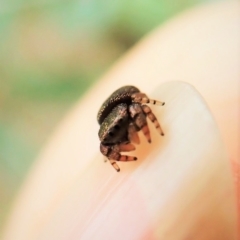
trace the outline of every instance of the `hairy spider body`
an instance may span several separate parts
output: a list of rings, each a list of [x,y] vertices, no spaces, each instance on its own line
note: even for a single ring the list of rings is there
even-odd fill
[[[140,92],[136,87],[132,86],[125,86],[120,88],[111,94],[105,101],[102,105],[98,113],[97,118],[99,124],[102,124],[103,121],[111,111],[111,110],[119,104],[121,103],[125,103],[128,105],[132,103],[132,97],[131,99],[132,94]]]
[[[133,86],[125,86],[120,88],[111,94],[102,105],[98,113],[97,118],[100,128],[98,135],[101,142],[100,149],[101,153],[108,158],[110,162],[117,171],[121,171],[115,161],[128,161],[137,160],[136,157],[125,155],[121,155],[121,151],[131,151],[136,149],[131,142],[138,144],[139,142],[138,131],[142,130],[149,143],[151,143],[151,139],[146,117],[150,119],[158,130],[161,135],[164,135],[159,123],[155,116],[147,105],[143,105],[143,103],[149,103],[161,105],[165,103],[150,99],[145,94],[140,92],[139,89]]]
[[[128,141],[127,133],[128,133],[129,116],[128,111],[128,105],[124,103],[121,103],[114,108],[113,108],[111,112],[107,116],[102,123],[99,132],[99,137],[102,144],[109,145],[117,144]]]

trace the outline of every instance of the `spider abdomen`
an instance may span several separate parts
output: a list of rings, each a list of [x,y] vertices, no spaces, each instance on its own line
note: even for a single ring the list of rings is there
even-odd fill
[[[132,97],[132,94],[140,92],[139,89],[133,86],[125,86],[120,88],[111,94],[105,101],[100,108],[100,109],[97,115],[97,120],[99,124],[102,124],[104,120],[113,109],[116,106],[121,103],[126,103],[127,105],[131,104],[132,100],[131,95]]]

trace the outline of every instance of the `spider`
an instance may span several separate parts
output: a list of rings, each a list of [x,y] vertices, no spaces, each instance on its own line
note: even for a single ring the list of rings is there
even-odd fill
[[[100,150],[103,155],[107,157],[110,162],[117,172],[121,170],[115,161],[133,161],[138,159],[135,156],[121,155],[121,152],[134,151],[135,147],[132,143],[138,144],[140,143],[137,131],[141,130],[150,144],[151,142],[150,132],[149,130],[146,118],[147,117],[151,120],[160,134],[164,137],[164,134],[156,117],[152,112],[150,107],[143,103],[149,103],[159,105],[164,105],[165,103],[153,99],[149,99],[147,95],[143,93],[141,93],[139,89],[133,86],[124,86],[114,92],[105,100],[100,109],[97,116],[97,120],[100,125],[100,129],[98,135],[101,142],[100,145]]]

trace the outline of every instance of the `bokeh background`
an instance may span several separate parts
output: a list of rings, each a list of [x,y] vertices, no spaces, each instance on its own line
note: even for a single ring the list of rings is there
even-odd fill
[[[0,2],[0,232],[12,202],[24,178],[44,143],[59,122],[68,110],[95,81],[127,50],[143,36],[162,23],[177,14],[189,8],[204,2],[213,2],[213,0],[131,0],[104,0],[57,0],[10,0]]]

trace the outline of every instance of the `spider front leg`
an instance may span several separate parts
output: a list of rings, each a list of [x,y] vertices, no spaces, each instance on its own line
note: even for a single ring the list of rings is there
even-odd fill
[[[156,105],[154,104],[162,106],[166,103],[165,102],[157,101],[159,100],[149,99],[149,98],[146,94],[142,93],[138,92],[140,93],[135,93],[131,95],[132,101],[138,103],[150,103]]]
[[[138,133],[137,133],[139,129],[134,123],[130,123],[128,129],[128,137],[129,141],[135,143],[135,144],[139,144],[140,142],[139,138]]]
[[[141,130],[147,139],[148,142],[151,143],[151,138],[150,133],[147,122],[145,113],[143,112],[142,107],[140,103],[133,103],[129,106],[129,110],[133,123],[139,132],[139,130]]]
[[[119,172],[121,170],[115,161],[136,161],[137,159],[136,157],[125,155],[121,155],[120,152],[123,151],[131,151],[135,150],[135,149],[134,145],[127,143],[118,144],[114,145],[105,145],[101,143],[100,146],[100,150],[103,155],[107,157],[112,165],[115,169],[115,170]]]

